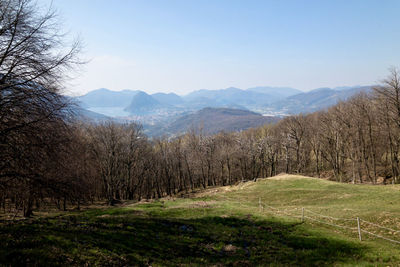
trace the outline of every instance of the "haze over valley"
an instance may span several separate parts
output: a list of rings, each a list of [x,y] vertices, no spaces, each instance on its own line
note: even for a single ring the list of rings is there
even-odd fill
[[[205,132],[214,133],[221,131],[239,131],[254,127],[260,126],[262,121],[266,123],[274,122],[286,116],[302,113],[308,113],[325,109],[347,99],[360,92],[371,92],[372,86],[336,87],[332,88],[320,88],[305,92],[297,89],[286,87],[256,87],[245,89],[241,89],[233,87],[217,90],[198,90],[182,96],[172,93],[160,93],[148,94],[144,91],[134,90],[113,91],[105,88],[97,89],[75,99],[80,107],[92,112],[83,116],[97,120],[113,119],[117,121],[133,121],[141,123],[148,135],[154,136],[183,134],[192,128],[197,129],[202,128]],[[221,126],[216,128],[209,125],[210,120]],[[237,123],[235,127],[227,125],[226,121]],[[250,119],[257,115],[265,118],[256,120]],[[234,116],[231,114],[236,110],[242,110]],[[181,122],[185,121],[185,127]]]

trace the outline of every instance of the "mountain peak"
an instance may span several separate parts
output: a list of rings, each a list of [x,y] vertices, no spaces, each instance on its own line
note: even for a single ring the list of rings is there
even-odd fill
[[[101,88],[89,92],[86,94],[77,98],[78,101],[82,103],[82,106],[90,108],[95,107],[119,107],[123,106],[123,107],[128,105],[131,99],[138,91],[113,91],[106,88]]]
[[[133,114],[144,114],[149,112],[153,110],[153,109],[160,108],[162,105],[155,99],[153,97],[142,91],[138,91],[134,97],[132,99],[129,105],[124,110],[129,112]]]

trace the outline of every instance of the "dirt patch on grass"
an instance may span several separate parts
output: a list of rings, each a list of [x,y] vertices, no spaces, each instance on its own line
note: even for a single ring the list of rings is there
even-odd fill
[[[204,193],[209,194],[217,194],[221,193],[234,191],[237,190],[237,186],[222,186],[224,187],[215,188],[208,191],[204,191]]]
[[[217,201],[212,200],[210,201],[197,201],[189,203],[182,204],[171,207],[172,208],[206,208],[210,208],[214,207],[217,203]]]
[[[235,253],[239,248],[231,244],[230,244],[223,246],[221,250],[224,252],[229,253]]]
[[[298,175],[284,174],[279,174],[279,175],[267,178],[273,180],[278,180],[295,179],[313,179],[315,178]]]
[[[98,215],[95,217],[102,218],[121,218],[128,217],[134,215],[140,215],[144,214],[144,212],[140,210],[127,209],[125,210],[120,211],[122,212],[114,213],[109,213]]]
[[[345,194],[341,194],[337,196],[338,199],[349,198],[353,196],[352,194],[344,193]]]
[[[198,198],[202,197],[218,195],[222,193],[222,194],[228,192],[235,191],[239,189],[239,186],[237,185],[233,185],[231,186],[225,186],[212,188],[200,190],[192,193],[188,196],[191,198]]]
[[[218,202],[214,201],[198,201],[193,203],[188,207],[195,208],[210,208],[214,206]]]
[[[102,215],[97,216],[100,218],[104,218],[115,217],[109,214],[104,214]]]
[[[215,207],[218,202],[214,200],[209,200],[211,201],[195,201],[186,203],[182,203],[168,208],[173,209],[194,209],[203,208],[201,209],[207,208],[211,208]]]

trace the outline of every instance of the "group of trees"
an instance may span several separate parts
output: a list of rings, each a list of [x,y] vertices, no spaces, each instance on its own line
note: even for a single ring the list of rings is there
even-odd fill
[[[134,123],[122,124],[110,121],[98,124],[66,121],[51,124],[52,128],[40,133],[33,133],[41,144],[46,143],[46,147],[38,149],[31,139],[32,149],[24,144],[8,144],[15,147],[14,155],[10,153],[8,162],[23,161],[24,167],[18,165],[8,166],[11,171],[2,173],[1,194],[3,209],[20,209],[26,211],[41,203],[52,203],[64,210],[68,202],[79,207],[80,203],[101,200],[113,205],[121,200],[135,200],[148,199],[189,192],[195,189],[223,185],[231,185],[240,181],[272,176],[282,172],[304,174],[333,179],[343,182],[364,183],[377,183],[379,177],[384,183],[389,176],[395,183],[399,180],[400,126],[400,82],[397,71],[393,70],[388,80],[369,94],[361,93],[326,110],[304,115],[288,116],[277,123],[241,132],[207,135],[193,131],[177,137],[149,139],[144,135],[140,126]]]
[[[79,63],[76,56],[79,51],[79,44],[74,42],[67,51],[54,20],[54,12],[38,12],[35,5],[29,0],[0,1],[0,207],[3,212],[20,212],[30,217],[35,207],[51,203],[60,209],[66,209],[69,204],[79,207],[81,203],[102,200],[112,205],[121,200],[135,200],[155,198],[212,186],[235,184],[239,181],[272,176],[280,172],[299,173],[331,178],[341,182],[377,183],[379,177],[393,177],[393,181],[398,182],[400,173],[400,75],[394,68],[385,82],[368,94],[360,94],[327,110],[305,115],[288,116],[275,124],[241,132],[206,135],[193,131],[172,139],[162,138],[150,140],[144,135],[140,125],[109,122],[98,124],[71,121],[71,103],[59,93],[65,71]]]
[[[59,30],[55,13],[50,10],[39,10],[35,4],[28,0],[5,0],[0,2],[0,177],[0,199],[4,209],[6,200],[11,200],[15,205],[17,209],[21,208],[26,216],[30,216],[35,201],[38,197],[55,193],[60,194],[73,184],[73,180],[66,164],[74,135],[66,121],[69,105],[65,98],[59,94],[65,71],[77,64],[77,55],[79,51],[79,42],[73,42],[68,49],[64,42],[64,36]]]
[[[346,101],[341,102],[327,110],[305,115],[290,116],[274,126],[278,128],[281,136],[281,144],[284,148],[286,168],[285,172],[305,173],[318,176],[330,177],[338,181],[358,183],[368,182],[376,184],[379,178],[384,182],[390,177],[394,183],[399,181],[399,152],[400,130],[399,126],[400,118],[400,82],[397,70],[392,69],[388,79],[380,86],[375,87],[372,92],[359,94]]]

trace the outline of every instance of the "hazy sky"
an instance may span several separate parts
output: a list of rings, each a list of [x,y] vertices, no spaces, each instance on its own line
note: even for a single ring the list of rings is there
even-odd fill
[[[232,86],[243,88],[258,86],[288,86],[307,91],[319,87],[332,87],[346,85],[360,85],[375,84],[387,75],[389,66],[400,66],[400,0],[394,0],[330,0],[307,1],[303,0],[238,0],[143,0],[139,1],[117,0],[53,0],[53,5],[61,15],[66,29],[73,35],[80,35],[85,45],[84,57],[90,60],[78,77],[68,86],[69,93],[76,95],[103,87],[114,90],[139,89],[148,92],[174,92],[182,94],[199,89],[218,89]],[[51,0],[39,0],[42,5]]]

